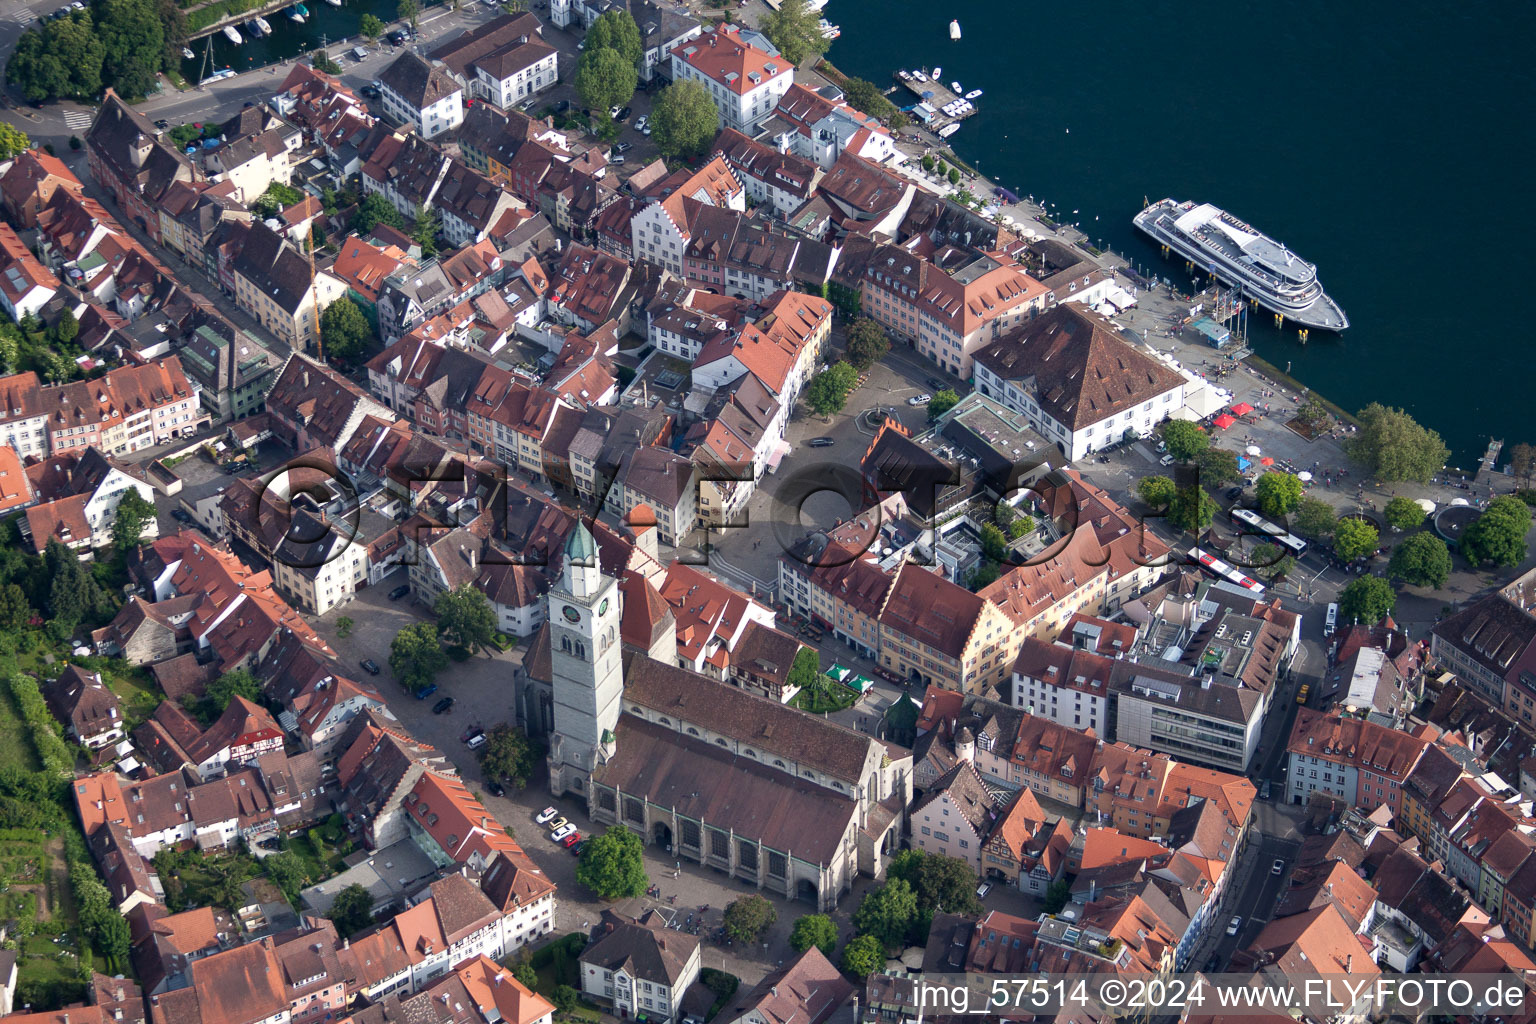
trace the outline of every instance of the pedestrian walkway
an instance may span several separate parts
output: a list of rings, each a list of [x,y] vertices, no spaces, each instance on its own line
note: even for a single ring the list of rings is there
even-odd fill
[[[93,116],[90,112],[73,110],[62,113],[67,128],[75,132],[88,129],[93,121]]]

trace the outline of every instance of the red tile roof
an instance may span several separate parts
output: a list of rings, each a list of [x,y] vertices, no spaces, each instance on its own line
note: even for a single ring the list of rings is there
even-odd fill
[[[733,25],[721,25],[714,30],[674,48],[671,53],[725,88],[739,95],[744,95],[783,75],[793,75],[794,66],[781,56],[774,57],[741,39],[738,28]]]

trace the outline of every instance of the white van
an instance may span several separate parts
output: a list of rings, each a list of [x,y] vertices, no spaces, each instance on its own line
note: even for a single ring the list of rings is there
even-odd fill
[[[370,53],[364,46],[357,46],[351,51],[354,60],[360,62],[366,59]]]
[[[1339,607],[1337,603],[1331,603],[1328,607],[1326,614],[1325,627],[1325,637],[1330,636],[1336,631],[1337,621]]]

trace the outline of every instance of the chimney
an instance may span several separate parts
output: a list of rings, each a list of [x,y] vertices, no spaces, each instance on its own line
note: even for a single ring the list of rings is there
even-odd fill
[[[1346,954],[1345,974],[1351,973],[1352,965],[1352,954]]]
[[[470,568],[473,569],[476,567],[477,553],[472,547],[467,550],[467,558]]]
[[[302,386],[307,389],[309,385],[309,373],[307,369],[305,369],[302,374]]]

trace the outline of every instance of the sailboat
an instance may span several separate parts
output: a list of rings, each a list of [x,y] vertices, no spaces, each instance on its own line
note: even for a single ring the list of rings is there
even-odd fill
[[[223,33],[234,45],[242,45],[245,41],[237,29],[229,25],[223,27]]]

